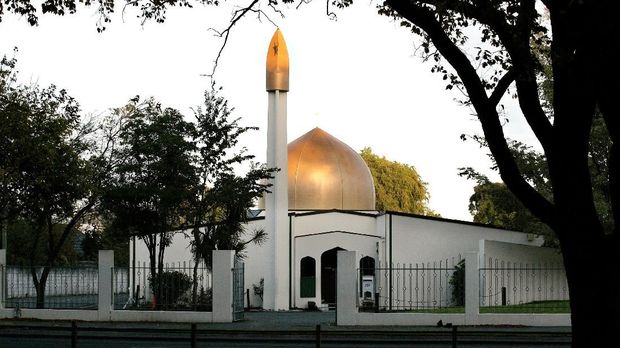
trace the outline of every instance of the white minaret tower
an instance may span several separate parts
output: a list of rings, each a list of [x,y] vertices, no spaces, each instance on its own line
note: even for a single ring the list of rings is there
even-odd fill
[[[271,193],[267,193],[265,199],[265,229],[268,235],[268,239],[265,246],[272,257],[265,272],[263,302],[263,308],[273,310],[289,310],[289,266],[288,227],[288,173],[287,138],[287,93],[289,89],[289,62],[286,44],[278,28],[271,39],[267,55],[266,74],[266,89],[268,93],[268,123],[267,166],[271,168],[280,168],[272,181]]]

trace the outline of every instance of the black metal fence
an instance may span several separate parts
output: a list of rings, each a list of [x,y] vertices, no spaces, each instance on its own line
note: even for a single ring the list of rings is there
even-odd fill
[[[433,262],[426,262],[420,263],[384,265],[370,269],[362,268],[358,270],[358,281],[360,289],[358,305],[361,309],[378,311],[463,312],[464,286],[464,264],[460,256]]]
[[[546,263],[534,264],[510,262],[490,258],[485,261],[485,266],[480,269],[480,313],[570,313],[568,287],[564,267],[560,264],[550,264]]]
[[[233,279],[233,321],[239,321],[244,319],[244,263],[237,259],[235,259],[234,268],[232,269]]]
[[[37,301],[37,290],[35,285],[34,274],[39,281],[44,269],[43,267],[9,266],[0,265],[0,276],[4,277],[5,285],[3,290],[4,306],[8,308],[37,308],[60,309],[97,309],[98,303],[98,269],[93,266],[61,267],[55,267],[50,270],[46,280],[42,300]]]
[[[130,273],[126,280],[118,277],[120,269],[113,269],[112,273],[113,289],[113,301],[115,309],[152,310],[199,311],[212,311],[212,279],[210,270],[203,264],[196,265],[190,262],[165,264],[161,273],[157,269],[153,272],[147,263],[143,263],[129,270]]]

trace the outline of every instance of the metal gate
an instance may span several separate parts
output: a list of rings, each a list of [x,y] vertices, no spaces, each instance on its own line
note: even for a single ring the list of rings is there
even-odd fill
[[[233,321],[239,321],[244,319],[244,263],[235,258],[234,268],[232,269],[233,277],[233,309],[232,307],[233,315]]]

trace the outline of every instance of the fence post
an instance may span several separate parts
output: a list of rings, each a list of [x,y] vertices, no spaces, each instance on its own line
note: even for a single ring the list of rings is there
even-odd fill
[[[465,254],[465,321],[467,325],[474,325],[478,324],[479,308],[480,303],[479,296],[480,296],[479,289],[480,285],[479,274],[480,261],[479,260],[479,252],[469,252]]]
[[[6,286],[5,282],[7,269],[6,260],[6,249],[0,249],[0,310],[4,309],[6,292],[5,294]]]
[[[321,346],[321,326],[319,323],[317,326],[316,324],[315,337],[315,344],[316,348],[320,348]]]
[[[451,334],[452,340],[452,348],[457,348],[457,327],[455,324],[452,328],[452,336]]]
[[[73,348],[77,348],[77,325],[75,321],[73,321],[75,320],[71,321],[71,347]]]
[[[212,270],[213,274],[212,289],[212,308],[213,322],[233,322],[233,274],[232,270],[234,267],[234,251],[230,250],[214,250],[212,254]]]
[[[197,346],[197,324],[193,323],[191,325],[191,348],[196,348]]]
[[[358,310],[356,306],[357,302],[358,293],[357,289],[358,283],[357,279],[358,273],[356,265],[357,255],[357,251],[337,251],[337,274],[336,278],[337,284],[336,290],[337,294],[336,321],[337,325],[356,325],[356,315]]]
[[[114,250],[99,250],[98,259],[98,319],[107,321],[111,320],[112,300],[113,289],[112,286],[112,269],[114,266]]]

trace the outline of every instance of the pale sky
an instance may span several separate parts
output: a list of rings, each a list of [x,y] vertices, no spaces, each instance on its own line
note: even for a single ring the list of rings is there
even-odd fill
[[[471,141],[460,141],[460,134],[481,133],[480,126],[469,108],[458,105],[454,99],[463,97],[458,91],[447,91],[441,76],[430,72],[431,64],[423,62],[415,53],[415,37],[405,29],[378,15],[372,3],[359,2],[351,8],[338,12],[338,21],[330,20],[325,14],[324,2],[315,2],[297,11],[292,7],[284,19],[272,14],[271,18],[281,29],[287,44],[290,58],[290,91],[288,97],[288,142],[317,126],[332,134],[357,151],[368,145],[378,154],[416,167],[431,193],[430,207],[446,218],[469,220],[468,203],[474,183],[458,176],[458,167],[471,166],[499,180],[490,170],[486,151]],[[135,95],[153,96],[164,105],[178,109],[190,116],[190,108],[202,104],[204,90],[209,88],[210,80],[202,75],[210,73],[222,40],[209,31],[210,26],[221,30],[227,25],[231,12],[230,4],[218,8],[197,6],[193,9],[171,9],[164,24],[149,22],[142,26],[130,8],[122,19],[120,8],[105,32],[97,34],[95,8],[81,9],[80,14],[62,17],[42,16],[39,27],[31,28],[24,19],[8,14],[0,24],[0,54],[11,54],[14,46],[18,47],[19,81],[25,83],[36,82],[43,86],[53,83],[77,99],[85,113],[104,113],[108,108],[122,106]],[[265,62],[268,45],[275,28],[269,21],[248,17],[233,29],[217,70],[216,79],[243,125],[259,126],[260,130],[244,137],[241,142],[263,163],[266,152],[267,96],[265,89]],[[533,139],[514,106],[508,108],[512,121],[505,126],[510,137],[532,143]]]

